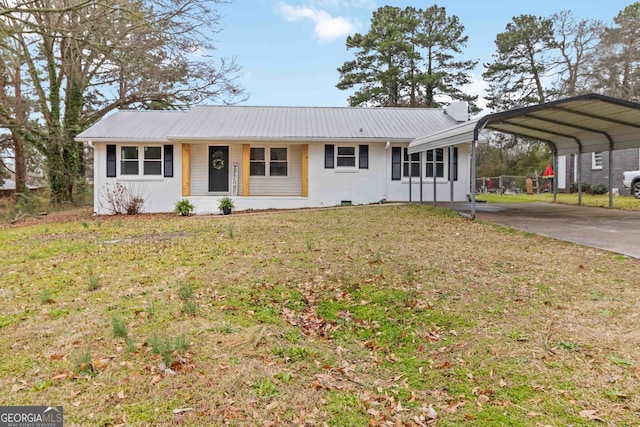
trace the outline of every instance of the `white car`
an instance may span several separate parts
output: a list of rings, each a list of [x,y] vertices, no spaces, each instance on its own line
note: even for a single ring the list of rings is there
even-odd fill
[[[640,171],[624,171],[623,174],[623,186],[628,189],[630,189],[631,193],[635,198],[640,199]]]

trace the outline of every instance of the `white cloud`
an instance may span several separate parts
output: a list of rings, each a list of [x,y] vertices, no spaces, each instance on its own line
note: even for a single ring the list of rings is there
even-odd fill
[[[291,22],[301,20],[306,20],[311,21],[314,25],[314,32],[316,37],[321,43],[328,42],[345,37],[355,31],[355,23],[351,19],[343,17],[334,17],[325,11],[311,7],[301,6],[293,6],[283,2],[279,2],[278,7],[280,12],[285,19]]]

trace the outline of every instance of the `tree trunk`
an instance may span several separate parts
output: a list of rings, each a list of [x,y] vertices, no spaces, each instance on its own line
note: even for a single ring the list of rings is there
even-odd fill
[[[15,131],[12,131],[12,136],[15,159],[15,171],[16,195],[28,192],[27,181],[26,152],[24,139]]]

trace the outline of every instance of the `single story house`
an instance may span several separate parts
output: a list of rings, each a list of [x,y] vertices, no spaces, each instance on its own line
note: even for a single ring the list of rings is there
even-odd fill
[[[466,200],[470,187],[469,144],[408,156],[407,147],[415,139],[447,129],[468,119],[467,103],[453,103],[445,109],[427,108],[376,108],[199,106],[187,111],[117,111],[77,136],[76,140],[92,144],[94,148],[94,209],[97,214],[111,214],[107,193],[120,183],[144,199],[143,212],[172,212],[178,200],[187,199],[195,206],[195,214],[218,213],[219,200],[223,195],[232,197],[237,210],[318,207],[346,204],[367,204],[387,201],[433,200],[434,188],[438,201],[450,201],[451,187],[456,201]]]

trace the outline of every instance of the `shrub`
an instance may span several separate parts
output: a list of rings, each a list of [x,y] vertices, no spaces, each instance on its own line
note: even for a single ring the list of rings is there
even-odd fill
[[[570,192],[573,193],[577,193],[578,191],[578,183],[576,182],[572,182],[570,186]],[[589,192],[590,190],[590,185],[587,183],[582,182],[582,192],[585,193]]]
[[[608,189],[604,184],[600,183],[596,183],[596,184],[591,185],[590,192],[597,195],[599,194],[603,194],[607,193]]]
[[[175,206],[174,212],[181,215],[182,216],[187,216],[193,212],[195,208],[190,202],[190,201],[186,199],[182,199],[177,202]]]
[[[144,191],[134,186],[126,186],[120,183],[116,183],[115,185],[107,184],[104,186],[100,194],[100,201],[102,205],[106,207],[111,214],[121,214],[134,215],[142,212],[145,202],[145,195]]]

